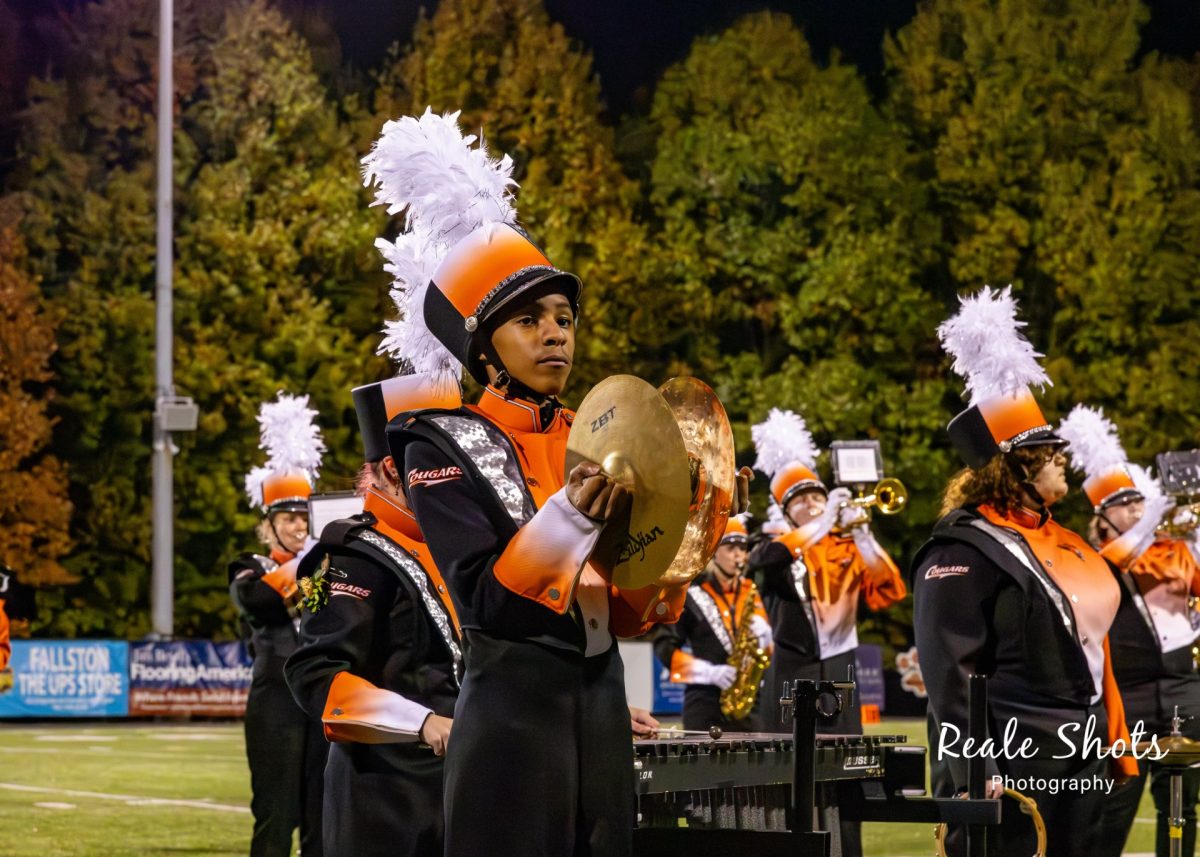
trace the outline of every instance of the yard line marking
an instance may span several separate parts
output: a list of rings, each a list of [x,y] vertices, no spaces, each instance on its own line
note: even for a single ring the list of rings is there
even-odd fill
[[[60,802],[47,801],[43,802],[35,802],[33,806],[40,808],[54,809],[69,810],[77,809],[76,804]]]
[[[108,747],[92,747],[89,751],[103,751],[107,757],[140,758],[170,762],[182,760],[192,761],[245,762],[247,757],[236,755],[192,754],[184,755],[180,753],[156,753],[119,750],[114,751]],[[25,754],[69,755],[75,758],[82,758],[77,751],[53,748],[29,747],[0,747],[0,753]]]
[[[84,734],[78,735],[62,734],[58,735],[46,734],[36,736],[35,740],[45,742],[114,742],[118,740],[116,737],[99,735],[92,735]]]
[[[109,800],[116,800],[124,802],[128,805],[143,806],[173,806],[249,814],[249,807],[214,803],[206,800],[186,800],[115,794],[68,789],[60,789],[22,785],[13,783],[0,783],[0,789],[23,792],[58,795],[72,797],[84,797]]]

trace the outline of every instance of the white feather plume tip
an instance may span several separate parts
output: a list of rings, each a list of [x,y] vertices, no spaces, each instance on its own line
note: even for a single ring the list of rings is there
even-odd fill
[[[792,411],[772,408],[765,421],[752,427],[751,432],[757,455],[754,467],[772,477],[790,463],[798,461],[810,468],[814,468],[818,450],[803,418]]]
[[[1128,470],[1136,488],[1144,497],[1148,507],[1152,506],[1157,507],[1168,504],[1170,499],[1165,494],[1160,480],[1149,469],[1136,464],[1128,464]]]
[[[474,135],[463,135],[458,124],[459,112],[439,116],[428,108],[420,118],[406,116],[386,123],[372,150],[363,160],[364,183],[376,185],[376,204],[387,205],[390,215],[405,211],[410,224],[419,223],[440,243],[449,247],[483,225],[515,222],[516,213],[511,204],[513,182],[511,158],[505,156],[498,160],[490,158],[484,145],[473,146],[477,139]]]
[[[1078,404],[1060,423],[1056,433],[1069,443],[1068,451],[1073,468],[1090,479],[1126,467],[1127,459],[1120,442],[1117,428],[1113,422],[1105,417],[1101,409]]]
[[[781,508],[772,498],[769,503],[767,518],[762,527],[762,532],[767,534],[776,535],[780,535],[789,531],[792,527],[785,519]]]
[[[264,403],[259,409],[260,446],[267,454],[267,464],[252,469],[245,478],[245,488],[252,507],[262,503],[264,481],[272,476],[303,472],[311,485],[316,479],[326,447],[315,421],[318,413],[308,407],[309,396],[291,396],[280,392],[274,402]]]
[[[936,331],[945,351],[953,357],[953,370],[965,379],[971,406],[996,396],[1017,393],[1030,386],[1042,387],[1052,384],[1037,359],[1041,356],[1019,330],[1026,325],[1017,319],[1017,304],[1011,293],[1011,286],[998,290],[985,286],[973,296],[960,298],[959,313],[940,325]]]

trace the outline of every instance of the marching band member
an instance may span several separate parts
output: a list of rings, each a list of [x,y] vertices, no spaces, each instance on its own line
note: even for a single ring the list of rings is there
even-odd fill
[[[967,684],[971,673],[989,676],[989,736],[1014,750],[984,755],[989,795],[1000,796],[1007,778],[1027,779],[1023,792],[1034,798],[1047,826],[1049,855],[1092,855],[1103,793],[1092,785],[1098,776],[1137,774],[1132,757],[1111,760],[1095,747],[1130,740],[1111,665],[1107,635],[1118,610],[1121,590],[1103,559],[1080,537],[1053,521],[1049,508],[1066,494],[1064,442],[1046,421],[1029,387],[1049,384],[1031,345],[1021,335],[1011,292],[986,289],[964,300],[957,316],[940,326],[938,334],[971,393],[971,405],[951,421],[947,433],[967,465],[948,485],[941,519],[915,559],[915,634],[930,705],[935,791],[943,796],[967,790],[962,740],[967,734]],[[1000,827],[989,831],[989,854],[1026,855],[1034,850],[1034,829],[1028,818],[1006,807]],[[1062,734],[1072,740],[1073,754],[1066,751]],[[1027,738],[1027,753],[1017,752]]]
[[[456,117],[427,114],[390,123],[366,163],[381,186],[380,198],[407,213],[409,229],[424,226],[448,247],[430,283],[413,286],[407,315],[414,336],[435,336],[445,354],[486,387],[477,405],[455,411],[429,411],[389,428],[391,454],[404,464],[408,497],[437,566],[447,578],[461,620],[468,656],[446,760],[446,855],[625,855],[631,851],[633,774],[629,759],[632,715],[626,706],[622,664],[614,636],[641,634],[658,622],[675,620],[682,609],[686,588],[618,590],[587,562],[608,521],[628,503],[630,495],[588,463],[564,474],[563,463],[572,414],[558,400],[572,369],[581,282],[558,268],[516,227],[509,197],[511,162],[493,161],[458,130]]]
[[[327,525],[301,564],[301,583],[306,592],[299,647],[286,662],[287,679],[297,702],[314,718],[322,721],[331,746],[325,772],[324,841],[328,854],[397,857],[440,854],[443,847],[443,761],[463,664],[456,612],[406,500],[401,475],[387,448],[385,431],[388,419],[403,411],[455,407],[460,403],[457,384],[443,384],[427,375],[407,375],[356,388],[352,393],[365,449],[358,487],[364,502],[363,514]]]
[[[283,667],[298,642],[296,566],[307,539],[307,503],[325,447],[315,422],[316,412],[308,408],[308,398],[280,394],[277,400],[260,407],[261,445],[268,455],[267,465],[254,468],[245,479],[250,502],[264,511],[258,534],[269,549],[269,556],[242,553],[229,566],[230,592],[241,618],[250,630],[249,651],[253,659],[253,675],[245,713],[246,750],[251,773],[253,828],[250,857],[289,857],[294,829],[300,828],[302,857],[321,854],[321,781],[327,751],[319,729],[295,704],[285,682]]]
[[[850,490],[838,487],[830,493],[815,472],[817,450],[803,418],[793,412],[771,409],[767,420],[751,429],[757,452],[756,468],[770,475],[772,501],[782,511],[786,532],[759,545],[750,556],[750,570],[759,575],[776,646],[765,689],[764,711],[768,729],[779,729],[778,701],[784,682],[797,679],[844,680],[856,657],[858,602],[861,594],[869,610],[883,610],[903,599],[907,591],[897,566],[873,536],[865,510],[850,504]],[[821,732],[862,734],[861,709],[856,698],[836,718],[820,723]]]
[[[14,579],[10,569],[6,566],[0,565],[0,693],[6,692],[12,688],[13,684],[12,672],[9,666],[11,654],[10,627],[5,607],[10,587]]]
[[[1140,721],[1148,735],[1168,736],[1175,705],[1185,715],[1200,716],[1200,681],[1191,652],[1197,633],[1189,600],[1200,593],[1200,577],[1188,540],[1156,536],[1156,529],[1171,505],[1156,481],[1141,469],[1128,464],[1114,424],[1099,410],[1079,405],[1062,422],[1058,433],[1069,441],[1073,467],[1086,475],[1083,488],[1094,508],[1094,544],[1109,561],[1128,572],[1115,575],[1122,588],[1120,606],[1109,635],[1113,669],[1130,726]],[[1156,852],[1163,857],[1169,854],[1169,777],[1163,769],[1141,758],[1138,776],[1115,788],[1105,806],[1096,852],[1099,857],[1120,855],[1137,812],[1148,773],[1157,814]],[[1184,857],[1194,855],[1197,801],[1200,796],[1200,772],[1188,768],[1183,774]],[[1187,720],[1181,729],[1189,738],[1200,739],[1200,720]]]
[[[694,581],[688,592],[684,611],[677,623],[661,627],[654,643],[656,657],[669,670],[671,682],[686,684],[683,709],[683,728],[690,730],[706,730],[715,725],[720,726],[723,732],[737,731],[752,732],[763,730],[756,709],[743,719],[730,719],[723,715],[720,704],[721,692],[731,686],[736,678],[736,668],[727,662],[733,653],[739,630],[739,622],[749,600],[753,602],[750,630],[763,650],[772,649],[772,633],[762,601],[753,582],[744,576],[747,556],[748,536],[744,523],[739,518],[731,518],[703,578]]]

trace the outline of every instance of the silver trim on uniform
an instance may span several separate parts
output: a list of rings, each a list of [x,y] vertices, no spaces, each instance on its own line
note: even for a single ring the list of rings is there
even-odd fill
[[[688,589],[688,597],[692,598],[695,602],[721,644],[728,654],[733,654],[733,644],[725,624],[721,616],[720,610],[713,598],[701,588],[697,587]]]
[[[524,479],[515,456],[507,443],[490,435],[487,424],[479,418],[450,415],[437,415],[428,417],[450,436],[457,445],[474,463],[484,478],[492,485],[506,510],[518,528],[528,522],[536,512],[533,502],[524,488]]]
[[[1007,529],[981,519],[974,519],[969,524],[994,539],[1028,569],[1034,577],[1043,587],[1061,614],[1065,626],[1074,633],[1074,623],[1071,612],[1066,603],[1062,592],[1048,576],[1039,561],[1031,562],[1030,556],[1031,552],[1024,540]]]
[[[404,572],[419,592],[427,612],[433,620],[452,656],[455,685],[459,685],[462,672],[462,652],[456,640],[452,624],[443,604],[433,592],[428,575],[416,560],[390,540],[369,529],[365,529],[355,534],[358,538],[382,551]]]

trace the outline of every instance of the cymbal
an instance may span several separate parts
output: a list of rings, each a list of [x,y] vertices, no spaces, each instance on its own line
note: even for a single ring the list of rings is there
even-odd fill
[[[702,571],[714,553],[724,533],[732,507],[735,488],[735,449],[733,435],[725,410],[713,390],[699,379],[684,376],[671,379],[659,387],[659,392],[671,408],[681,431],[694,473],[694,491],[684,538],[672,564],[658,581],[661,586],[689,582]]]
[[[1161,765],[1172,766],[1189,766],[1200,763],[1200,742],[1182,736],[1170,735],[1157,739],[1157,750],[1166,754],[1155,760],[1155,742],[1142,742],[1137,745],[1138,754],[1150,754],[1142,756],[1147,760]]]
[[[653,584],[671,564],[683,539],[692,495],[689,461],[683,438],[670,406],[653,386],[635,376],[619,375],[607,378],[592,389],[579,406],[568,438],[565,468],[567,474],[582,461],[600,464],[602,472],[628,489],[632,496],[627,528],[617,532],[621,522],[612,522],[606,529],[607,542],[617,540],[612,551],[599,548],[593,552],[592,563],[610,572],[613,585],[632,590]]]

